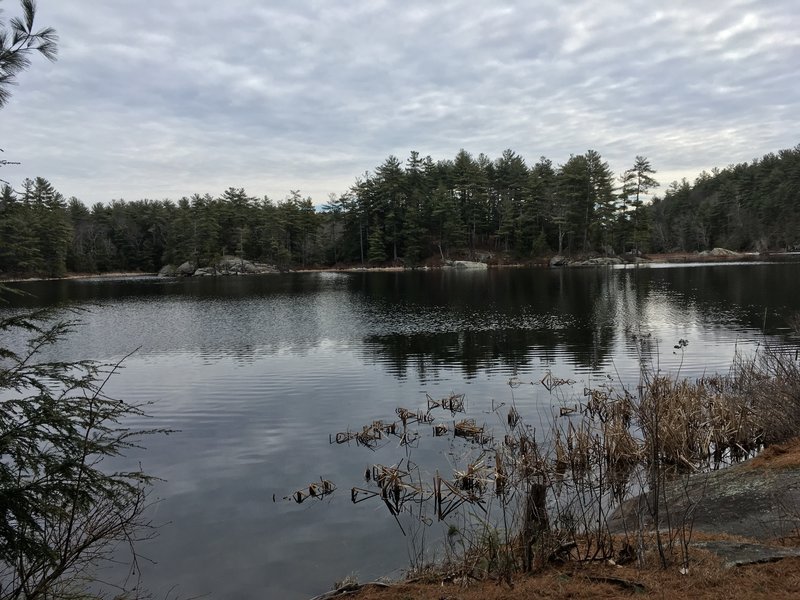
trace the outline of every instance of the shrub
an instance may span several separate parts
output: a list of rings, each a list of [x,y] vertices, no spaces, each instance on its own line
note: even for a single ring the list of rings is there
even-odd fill
[[[54,315],[48,310],[0,319],[0,420],[0,599],[86,597],[93,566],[110,554],[118,543],[132,544],[137,538],[149,536],[153,531],[144,517],[151,478],[140,471],[126,472],[103,469],[103,459],[118,456],[134,446],[146,431],[128,429],[125,422],[127,418],[143,416],[142,408],[107,396],[102,390],[121,364],[103,364],[91,361],[63,362],[41,360],[43,350],[67,335],[77,322],[73,320],[52,322]],[[12,348],[6,337],[22,332],[25,341],[15,343],[22,348]]]

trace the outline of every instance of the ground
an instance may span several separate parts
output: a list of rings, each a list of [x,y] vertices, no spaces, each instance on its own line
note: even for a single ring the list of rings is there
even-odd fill
[[[723,598],[774,599],[800,599],[800,558],[791,558],[776,562],[726,569],[708,552],[703,556],[698,553],[688,575],[682,575],[676,570],[640,570],[633,567],[614,567],[606,565],[566,566],[551,569],[539,575],[516,579],[513,588],[491,582],[476,584],[466,588],[455,584],[398,584],[388,588],[366,587],[350,597],[365,600],[517,600],[532,598],[557,599],[667,598],[688,598],[700,600],[718,600]]]

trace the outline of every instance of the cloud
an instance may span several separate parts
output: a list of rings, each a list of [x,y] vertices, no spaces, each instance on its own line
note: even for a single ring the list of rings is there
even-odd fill
[[[639,0],[598,5],[589,1],[485,4],[462,1],[410,2],[234,1],[167,0],[133,4],[120,0],[87,0],[75,3],[39,2],[39,23],[54,26],[61,36],[60,60],[52,65],[38,59],[22,77],[9,106],[0,113],[1,146],[24,165],[3,170],[6,180],[39,175],[49,178],[61,192],[91,203],[116,198],[173,198],[243,186],[252,194],[281,198],[295,188],[323,203],[329,192],[344,192],[358,175],[379,165],[390,153],[404,158],[412,148],[437,159],[451,159],[460,148],[494,157],[510,147],[533,163],[543,154],[558,163],[589,148],[597,149],[618,173],[628,167],[637,153],[647,155],[664,178],[693,177],[701,170],[747,160],[798,143],[795,115],[800,113],[800,84],[793,70],[800,61],[800,13],[791,0],[740,0],[721,6],[706,0],[653,3]],[[9,1],[5,16],[16,12]]]

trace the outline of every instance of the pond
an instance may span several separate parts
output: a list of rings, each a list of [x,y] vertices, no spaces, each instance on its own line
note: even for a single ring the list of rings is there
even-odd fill
[[[354,444],[331,444],[331,437],[379,419],[396,420],[396,407],[423,408],[427,399],[465,393],[468,415],[490,426],[497,421],[491,407],[513,401],[528,424],[545,423],[588,388],[612,379],[635,387],[641,367],[693,377],[727,370],[736,352],[752,352],[760,343],[791,343],[787,318],[800,310],[800,263],[749,263],[629,269],[501,269],[458,271],[350,273],[299,273],[265,276],[169,280],[154,278],[96,279],[15,283],[33,296],[16,300],[5,312],[47,305],[78,306],[83,324],[50,354],[61,359],[117,360],[131,353],[106,391],[130,402],[153,402],[146,426],[176,429],[175,434],[147,438],[147,448],[127,458],[162,480],[155,486],[152,519],[162,525],[158,538],[141,545],[143,583],[156,597],[265,598],[306,598],[322,592],[351,573],[363,580],[399,573],[419,547],[419,539],[410,540],[380,503],[351,504],[350,491],[371,464],[393,464],[407,455],[395,440],[374,452]],[[460,450],[457,440],[426,437],[412,452],[429,470],[447,465]],[[339,486],[331,496],[298,504],[283,498],[323,477]],[[444,526],[434,522],[426,535],[425,555],[432,558]],[[548,374],[572,382],[553,390],[540,383]],[[513,388],[507,384],[513,378],[527,385]],[[451,414],[436,417],[452,424]]]

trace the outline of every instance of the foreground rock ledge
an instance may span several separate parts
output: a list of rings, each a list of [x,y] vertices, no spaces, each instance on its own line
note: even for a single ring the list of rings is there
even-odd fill
[[[746,538],[748,542],[692,542],[693,546],[702,547],[720,556],[729,567],[781,559],[788,556],[800,556],[800,549],[780,547],[776,542],[795,534],[800,521],[800,463],[786,460],[778,464],[773,460],[757,457],[743,463],[707,473],[698,473],[665,483],[659,499],[659,522],[655,523],[647,507],[654,504],[653,493],[644,494],[623,503],[612,515],[608,525],[613,534],[635,531],[640,524],[647,529],[679,527],[683,522],[694,531],[710,534]],[[790,450],[800,456],[800,443],[795,442]]]

